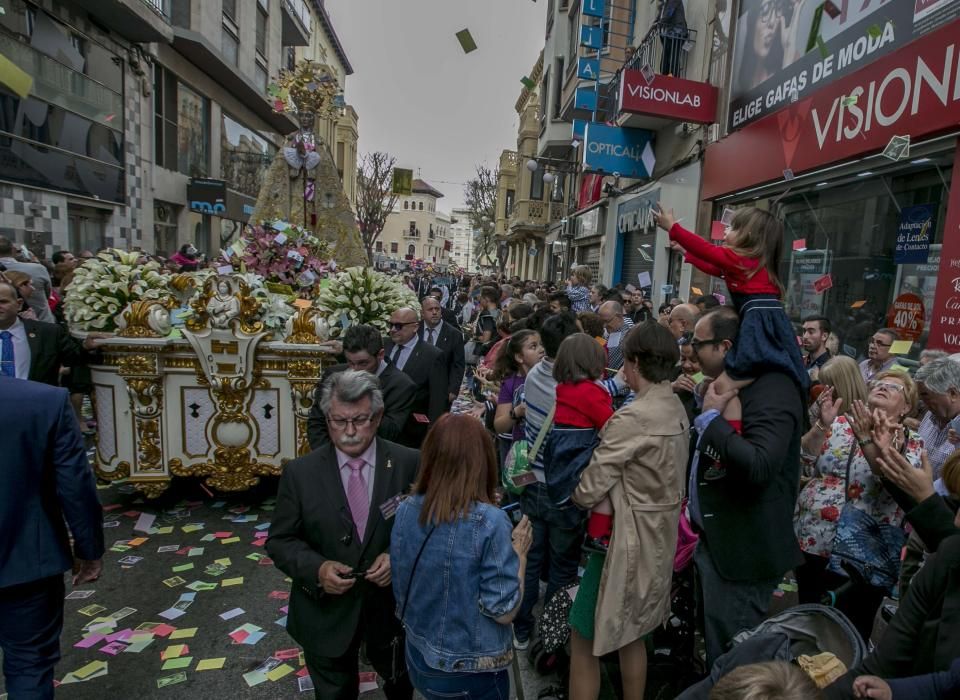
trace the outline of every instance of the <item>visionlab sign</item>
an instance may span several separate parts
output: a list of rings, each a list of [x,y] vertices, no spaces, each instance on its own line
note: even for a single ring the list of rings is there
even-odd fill
[[[715,122],[718,93],[717,88],[709,84],[669,76],[657,75],[653,83],[648,84],[639,70],[624,70],[622,76],[618,110],[622,113],[631,113],[663,117],[680,121],[707,124]]]
[[[583,153],[583,163],[585,170],[610,174],[616,173],[624,177],[638,179],[651,177],[655,163],[655,157],[652,145],[652,132],[646,130],[617,127],[591,122],[586,125]]]

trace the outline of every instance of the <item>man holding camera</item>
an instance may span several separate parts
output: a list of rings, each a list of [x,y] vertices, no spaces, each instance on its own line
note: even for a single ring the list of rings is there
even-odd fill
[[[419,464],[419,452],[376,437],[383,410],[383,400],[376,377],[367,372],[347,370],[333,374],[322,387],[321,402],[331,442],[285,465],[266,549],[278,567],[293,579],[287,626],[288,632],[302,647],[318,700],[353,700],[358,697],[358,659],[361,642],[365,642],[367,658],[385,682],[384,691],[388,700],[410,700],[413,691],[406,671],[403,630],[396,619],[388,549],[395,511],[416,476]]]

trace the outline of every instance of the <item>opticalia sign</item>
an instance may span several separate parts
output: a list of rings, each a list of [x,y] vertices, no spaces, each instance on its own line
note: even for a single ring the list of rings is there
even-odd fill
[[[649,115],[690,122],[707,124],[715,122],[718,93],[717,88],[709,84],[669,76],[657,75],[653,83],[648,84],[639,70],[625,70],[622,75],[619,103],[619,112]]]
[[[585,170],[610,174],[617,173],[623,177],[634,178],[651,178],[655,163],[655,157],[652,146],[652,132],[646,130],[614,127],[590,121],[586,126],[583,163]]]

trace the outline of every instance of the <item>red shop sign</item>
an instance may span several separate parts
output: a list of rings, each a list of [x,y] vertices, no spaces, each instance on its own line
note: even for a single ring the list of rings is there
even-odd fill
[[[624,70],[622,76],[618,110],[622,113],[631,113],[664,117],[682,121],[707,124],[715,122],[718,94],[718,89],[710,84],[657,74],[653,82],[648,85],[640,70]]]
[[[839,79],[791,105],[730,134],[707,148],[704,162],[702,196],[705,200],[782,178],[786,168],[797,174],[829,164],[883,149],[894,135],[911,135],[914,139],[957,127],[960,110],[960,69],[957,58],[960,47],[960,21],[954,21],[893,53],[879,58],[859,71]]]
[[[924,326],[924,305],[923,300],[920,296],[910,293],[906,293],[898,296],[888,310],[887,319],[887,326],[897,330],[899,339],[917,341],[922,334]]]
[[[951,187],[948,202],[941,256],[933,307],[931,314],[931,326],[926,348],[942,349],[952,352],[960,351],[960,158],[954,160]]]

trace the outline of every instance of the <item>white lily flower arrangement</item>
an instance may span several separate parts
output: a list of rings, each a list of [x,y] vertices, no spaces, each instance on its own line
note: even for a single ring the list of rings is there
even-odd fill
[[[159,299],[167,294],[167,284],[170,277],[157,262],[151,261],[139,265],[141,253],[111,249],[100,253],[96,258],[86,262],[75,270],[73,280],[66,289],[64,304],[65,316],[72,329],[84,331],[114,331],[117,327],[117,318],[129,303],[144,299]]]
[[[384,333],[388,330],[388,319],[393,312],[402,307],[411,307],[419,312],[420,306],[416,294],[402,283],[400,278],[389,276],[367,267],[352,267],[342,271],[332,278],[329,285],[321,289],[315,299],[314,305],[325,318],[334,338],[349,326],[368,323]]]

